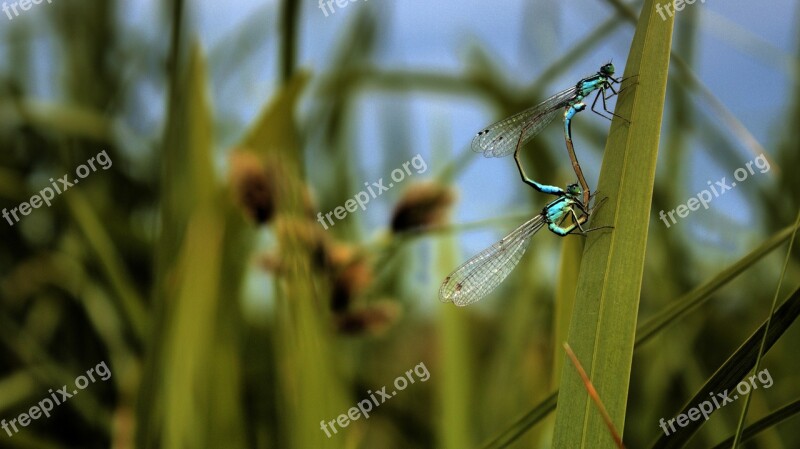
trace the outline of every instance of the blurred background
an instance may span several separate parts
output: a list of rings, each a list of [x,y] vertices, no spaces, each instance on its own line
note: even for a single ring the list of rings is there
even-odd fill
[[[533,105],[612,61],[621,75],[641,3],[618,0],[457,2],[362,0],[318,2],[105,1],[72,0],[19,6],[0,13],[0,208],[11,210],[104,150],[111,161],[30,214],[0,222],[0,419],[12,420],[103,361],[112,374],[17,432],[0,432],[0,447],[19,448],[240,448],[481,448],[556,390],[563,358],[558,283],[567,283],[583,239],[540,233],[512,275],[483,302],[463,309],[437,301],[439,284],[450,271],[539,211],[549,199],[522,184],[511,158],[488,159],[468,149],[473,135],[490,123]],[[706,0],[677,12],[639,319],[642,323],[792,223],[800,204],[796,127],[800,114],[800,2],[783,0],[765,3]],[[663,330],[635,353],[624,436],[628,448],[648,447],[660,435],[659,418],[669,419],[767,316],[785,258],[786,245],[755,262],[702,306]],[[760,418],[798,395],[797,327],[788,330],[763,361],[775,384],[754,394],[748,417]],[[553,124],[527,147],[523,159],[531,178],[560,187],[574,181],[559,125]],[[671,210],[762,154],[770,166],[668,228],[657,213]],[[610,121],[586,112],[572,124],[577,151],[590,186],[595,186]],[[321,427],[383,387],[421,365],[430,374],[329,437]],[[742,403],[717,412],[686,447],[708,448],[733,434]],[[796,448],[800,443],[796,416],[741,446],[751,448]],[[386,187],[406,163],[401,181],[326,227],[318,219],[382,180]],[[552,415],[514,440],[510,447],[550,448]],[[800,255],[795,245],[779,298],[798,287]]]

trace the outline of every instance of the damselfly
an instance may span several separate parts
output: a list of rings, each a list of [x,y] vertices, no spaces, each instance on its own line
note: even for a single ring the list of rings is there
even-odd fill
[[[495,289],[513,270],[529,245],[531,237],[545,225],[554,233],[562,237],[575,232],[582,234],[605,227],[586,229],[582,227],[597,206],[590,208],[581,200],[582,190],[578,184],[569,184],[565,190],[557,187],[538,184],[548,193],[558,195],[558,198],[545,206],[541,213],[521,225],[501,240],[470,259],[446,277],[439,291],[440,300],[444,302],[452,302],[458,306],[465,306],[478,301]],[[569,225],[563,226],[564,221],[571,217],[572,221]]]
[[[569,123],[576,113],[584,109],[587,105],[582,101],[593,92],[598,91],[590,109],[599,115],[611,119],[595,109],[598,99],[602,98],[604,111],[616,116],[612,111],[608,110],[606,101],[618,93],[612,85],[622,82],[614,77],[615,69],[613,63],[607,63],[595,74],[582,79],[573,86],[554,95],[539,104],[496,123],[477,133],[472,142],[472,149],[477,152],[481,152],[487,157],[500,157],[508,155],[515,151],[518,142],[525,143],[541,132],[544,127],[552,121],[558,111],[563,110],[565,121],[565,136],[569,138]],[[612,94],[605,96],[606,89],[611,90]]]
[[[537,105],[498,122],[477,133],[471,145],[473,151],[482,153],[487,157],[502,157],[513,153],[523,181],[540,191],[540,185],[526,176],[520,164],[518,154],[521,147],[539,133],[545,126],[551,122],[558,112],[563,110],[565,138],[572,163],[586,198],[591,194],[571,145],[571,121],[575,114],[585,109],[587,105],[582,101],[593,92],[598,91],[591,107],[592,111],[606,118],[611,118],[594,109],[598,99],[602,98],[603,110],[614,116],[620,117],[608,109],[606,101],[618,93],[613,86],[622,82],[614,77],[615,69],[611,62],[601,66],[596,74],[583,78],[573,86],[554,95]],[[606,90],[613,92],[606,97]]]

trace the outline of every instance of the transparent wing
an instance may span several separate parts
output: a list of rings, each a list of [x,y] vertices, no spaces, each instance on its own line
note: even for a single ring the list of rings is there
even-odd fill
[[[508,155],[514,152],[521,136],[523,144],[531,139],[541,131],[546,125],[550,123],[558,112],[565,107],[575,95],[576,89],[574,86],[556,94],[539,104],[496,123],[479,132],[473,139],[471,146],[473,151],[483,153],[485,157],[500,157]]]
[[[444,302],[452,302],[459,306],[465,306],[481,299],[497,287],[515,267],[528,247],[531,237],[545,224],[544,216],[540,214],[521,225],[501,240],[472,258],[459,267],[445,279],[439,291],[440,300]]]

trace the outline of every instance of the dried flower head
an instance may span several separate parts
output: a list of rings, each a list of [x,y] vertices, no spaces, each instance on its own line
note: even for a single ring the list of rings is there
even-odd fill
[[[392,231],[396,233],[405,231],[418,230],[443,224],[447,214],[456,197],[454,191],[450,188],[434,182],[427,182],[415,184],[408,188],[396,206],[392,215],[391,226]]]
[[[250,150],[238,150],[232,152],[230,164],[230,182],[237,201],[245,210],[251,218],[260,224],[269,222],[273,217],[276,209],[275,200],[277,195],[275,181],[274,170],[269,170],[258,156]]]

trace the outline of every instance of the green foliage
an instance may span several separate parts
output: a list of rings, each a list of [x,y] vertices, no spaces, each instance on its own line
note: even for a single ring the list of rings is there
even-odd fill
[[[193,18],[200,4],[171,0],[151,22],[159,37],[119,24],[119,3],[78,0],[34,8],[7,24],[7,60],[0,82],[0,209],[14,207],[103,149],[114,162],[12,226],[0,218],[0,419],[13,419],[102,360],[114,374],[10,437],[0,430],[2,448],[394,448],[615,447],[573,364],[564,361],[562,342],[570,342],[628,447],[689,448],[730,447],[739,426],[745,448],[797,448],[798,378],[799,246],[778,257],[796,229],[788,225],[800,203],[796,168],[800,147],[790,128],[800,113],[799,76],[786,72],[793,85],[776,108],[788,112],[763,144],[715,95],[726,78],[704,79],[696,73],[708,8],[697,3],[677,14],[674,46],[671,20],[662,20],[646,0],[640,14],[622,0],[607,0],[607,15],[569,29],[569,47],[536,48],[535,74],[508,71],[486,42],[467,42],[463,69],[444,72],[384,65],[391,8],[359,1],[324,22],[342,27],[333,42],[317,42],[331,58],[306,72],[305,33],[318,33],[298,1],[263,7],[209,47]],[[490,297],[472,307],[458,308],[435,300],[440,281],[469,255],[460,246],[474,229],[500,235],[540,210],[547,199],[519,183],[510,158],[488,162],[450,139],[451,104],[478,99],[499,118],[526,108],[575,81],[568,74],[595,68],[598,49],[617,51],[633,31],[627,60],[611,54],[626,79],[613,107],[618,115],[608,131],[588,110],[574,123],[577,150],[591,184],[600,169],[591,226],[614,226],[582,236],[538,235],[514,272]],[[773,168],[765,178],[735,190],[753,225],[745,229],[714,205],[667,229],[653,211],[672,208],[696,191],[698,142],[710,148],[707,158],[728,171],[742,166],[741,150],[767,151]],[[741,401],[669,436],[659,433],[658,420],[678,415],[709,395],[733,386],[757,365],[770,368],[775,384]],[[419,152],[431,169],[403,182],[327,230],[315,216],[345,204],[366,182],[384,176]],[[523,159],[532,178],[561,186],[574,178],[555,123],[525,149]],[[423,362],[431,380],[413,383],[363,417],[327,436],[319,421],[336,422],[354,406]],[[502,184],[514,185],[513,216],[483,215],[476,198],[454,195],[466,182],[478,185],[494,201]],[[780,52],[738,31],[732,45],[757,63]],[[60,51],[45,75],[54,95],[44,98],[39,84],[44,37]],[[566,4],[536,10],[555,23],[580,6]],[[465,170],[493,163],[508,167],[508,180]],[[436,125],[431,143],[419,148],[422,121]],[[454,210],[480,211],[478,222],[463,223]],[[765,331],[771,293],[782,301]],[[445,102],[431,108],[410,107],[408,100]],[[403,230],[389,225],[397,215],[409,217]],[[274,68],[258,56],[267,47]],[[796,68],[796,59],[787,58],[781,70]]]

